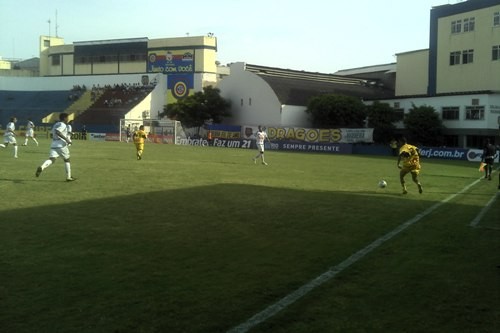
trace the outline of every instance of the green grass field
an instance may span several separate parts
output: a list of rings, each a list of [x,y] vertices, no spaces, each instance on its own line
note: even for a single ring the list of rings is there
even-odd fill
[[[147,144],[143,160],[137,162],[133,145],[115,142],[77,142],[71,147],[74,182],[66,184],[63,162],[59,160],[36,178],[35,169],[48,157],[49,141],[43,138],[39,146],[20,147],[18,160],[12,157],[12,146],[0,151],[0,333],[48,332],[116,332],[227,332],[341,262],[364,247],[417,216],[417,221],[281,311],[252,328],[250,332],[296,333],[321,332],[498,332],[500,319],[500,208],[498,196],[475,228],[469,225],[497,192],[497,181],[477,181],[481,175],[474,163],[424,159],[421,180],[425,191],[421,196],[408,176],[409,194],[401,195],[395,158],[275,152],[266,152],[267,166],[252,164],[253,150]],[[385,178],[390,186],[379,190],[377,182]]]

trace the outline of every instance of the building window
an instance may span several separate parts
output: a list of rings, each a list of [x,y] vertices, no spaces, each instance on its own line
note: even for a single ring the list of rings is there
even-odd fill
[[[457,135],[445,135],[443,139],[444,139],[444,145],[447,147],[459,147],[459,139]]]
[[[146,61],[147,59],[147,54],[128,53],[129,54],[121,54],[119,58],[120,61],[129,62],[139,62]]]
[[[483,148],[484,142],[485,137],[481,136],[473,135],[467,135],[466,138],[466,146],[470,148],[474,148],[481,149]]]
[[[484,120],[484,106],[467,106],[466,109],[466,115],[465,119],[470,120]]]
[[[493,26],[500,26],[500,12],[495,12],[493,16]]]
[[[43,43],[44,45],[44,47],[50,47],[50,40],[48,39],[44,39]]]
[[[453,34],[462,32],[461,31],[461,25],[462,21],[460,20],[455,20],[457,21],[452,21],[451,26],[451,33]]]
[[[498,60],[500,60],[500,45],[495,45],[494,47],[493,45],[492,52],[492,59],[493,61]]]
[[[399,107],[400,109],[400,102],[394,102],[394,108],[398,109]]]
[[[472,18],[468,18],[464,19],[464,32],[470,32],[475,30],[475,19],[473,16]]]
[[[75,58],[75,63],[78,64],[83,64],[90,63],[90,57],[82,56],[78,57]]]
[[[60,55],[54,55],[50,57],[52,58],[52,60],[52,62],[51,60],[53,66],[59,66],[60,64]]]
[[[470,50],[472,49],[468,50],[464,50],[462,53],[462,63],[464,64],[473,63],[473,60],[474,50]]]
[[[459,118],[459,107],[443,107],[442,110],[442,119],[445,120],[458,120]]]
[[[395,107],[394,112],[394,118],[395,122],[402,121],[404,120],[404,109],[402,108],[396,109]]]
[[[459,51],[455,51],[457,52],[451,52],[450,55],[450,66],[455,65],[456,65],[460,64],[460,60],[461,52]]]

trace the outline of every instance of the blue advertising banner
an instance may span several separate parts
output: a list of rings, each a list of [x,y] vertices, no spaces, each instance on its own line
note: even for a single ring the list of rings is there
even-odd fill
[[[164,50],[160,51],[155,51],[149,52],[148,57],[147,72],[158,72],[168,74],[175,74],[194,73],[194,54],[193,50]]]
[[[352,154],[352,144],[342,143],[309,143],[305,142],[301,143],[285,141],[280,141],[275,143],[273,142],[271,146],[275,145],[278,147],[270,149],[286,150],[289,151],[314,152],[328,153],[345,154]]]
[[[247,149],[254,148],[256,147],[254,142],[256,141],[252,140],[237,140],[229,139],[215,138],[212,145],[216,147],[231,148],[240,148]]]
[[[450,148],[428,147],[419,147],[420,153],[422,157],[433,158],[447,159],[460,160],[467,160],[467,155],[468,149],[454,148]]]
[[[199,146],[206,147],[211,146],[223,148],[241,148],[246,149],[255,148],[254,140],[239,140],[218,138],[214,138],[211,144],[207,139],[201,138],[193,138],[189,137],[187,138],[183,138],[177,137],[175,143],[181,145],[186,145]]]
[[[330,153],[341,154],[352,154],[352,144],[332,143],[327,143],[323,144],[317,143],[299,143],[288,141],[276,141],[274,142],[265,142],[264,146],[266,150],[283,150],[287,151],[310,152]],[[240,140],[235,140],[215,138],[213,141],[213,146],[218,147],[237,148],[252,149],[256,149],[256,145],[255,140],[246,139]]]
[[[342,154],[354,154],[354,145],[349,143],[314,143],[290,141],[265,141],[265,150],[276,150],[306,152],[319,153]],[[420,152],[423,158],[447,159],[454,160],[465,160],[473,162],[477,162],[481,161],[482,154],[482,150],[476,149],[449,148],[429,147],[421,147]],[[175,144],[202,146],[211,146],[223,148],[231,148],[256,149],[255,139],[236,139],[215,137],[212,143],[205,139],[196,139],[190,138],[184,139],[178,138]],[[499,157],[497,153],[495,161],[499,162]]]
[[[179,99],[181,99],[189,95],[191,90],[194,88],[194,74],[171,74],[167,76],[167,102],[170,103],[174,102]]]
[[[288,141],[276,141],[271,143],[265,142],[265,150],[283,150],[287,151],[312,152],[342,154],[352,154],[352,144],[336,143],[327,143],[323,144],[317,143],[299,143]],[[247,139],[231,139],[217,138],[216,136],[211,144],[206,139],[194,139],[190,138],[184,139],[178,139],[177,144],[201,146],[208,146],[209,144],[215,147],[228,148],[256,149],[256,145],[255,140]]]
[[[474,149],[452,148],[424,147],[421,147],[420,152],[423,157],[432,158],[444,159],[459,160],[465,160],[473,162],[481,162],[483,150],[479,149]],[[498,153],[494,161],[498,162],[499,158]]]

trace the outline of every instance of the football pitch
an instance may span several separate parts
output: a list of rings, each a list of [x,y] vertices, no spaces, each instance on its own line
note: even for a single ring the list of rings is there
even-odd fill
[[[252,163],[255,150],[146,144],[143,160],[137,161],[132,143],[76,141],[71,148],[72,172],[77,181],[65,183],[64,163],[60,159],[36,178],[35,169],[48,157],[49,141],[42,139],[39,146],[19,147],[19,159],[13,159],[12,147],[0,150],[0,333],[62,332],[67,333],[204,332],[301,333],[310,332],[497,332],[500,321],[500,208],[496,170],[493,181],[481,180],[476,163],[423,159],[421,179],[425,191],[421,195],[407,175],[408,195],[401,194],[395,157],[312,154],[266,151],[267,166]],[[380,190],[376,184],[384,178],[389,187]]]

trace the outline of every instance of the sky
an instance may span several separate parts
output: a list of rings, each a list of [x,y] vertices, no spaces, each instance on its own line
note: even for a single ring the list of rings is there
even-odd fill
[[[151,39],[206,35],[212,32],[217,39],[218,47],[217,60],[223,65],[240,61],[257,65],[325,73],[333,73],[340,70],[395,62],[397,53],[428,48],[430,13],[431,7],[461,2],[461,0],[312,0],[305,1],[279,0],[195,0],[188,1],[85,0],[0,0],[0,57],[4,59],[14,58],[25,59],[39,56],[38,51],[39,35],[55,36],[57,23],[57,36],[64,38],[65,44],[84,41],[146,37]]]

